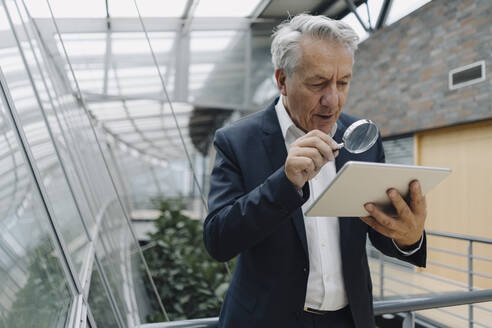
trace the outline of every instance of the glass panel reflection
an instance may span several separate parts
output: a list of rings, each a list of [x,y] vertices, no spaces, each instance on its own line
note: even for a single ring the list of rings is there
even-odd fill
[[[10,193],[2,196],[0,203],[0,327],[4,328],[19,327],[47,328],[64,327],[67,322],[72,296],[61,267],[58,253],[50,236],[48,218],[39,197],[35,190],[19,146],[11,129],[7,124],[6,115],[6,109],[1,98],[0,103],[0,115],[3,127],[0,137],[0,142],[7,147],[0,147],[1,168],[2,174],[0,190],[8,189]]]
[[[123,216],[124,215],[117,201],[113,201],[107,206],[101,222],[100,238],[97,244],[96,250],[96,254],[104,271],[118,310],[121,315],[125,326],[133,327],[138,324],[147,322],[147,316],[150,312],[149,297],[154,297],[154,295],[148,295],[144,287],[142,276],[143,264],[136,245]]]
[[[278,96],[278,90],[274,75],[274,69],[271,62],[270,47],[272,27],[266,27],[261,29],[257,29],[252,32],[251,64],[249,68],[250,72],[250,78],[249,97],[247,100],[252,108],[264,108],[272,102],[274,98]]]
[[[232,31],[191,31],[190,50],[189,90],[188,99],[191,103],[204,106],[209,105],[219,105],[223,106],[242,105],[244,100],[246,69],[246,39],[248,35],[246,32]]]
[[[108,172],[86,111],[74,95],[76,89],[67,59],[60,47],[62,41],[55,31],[54,21],[47,19],[31,21],[21,1],[7,0],[9,13],[13,18],[20,45],[10,28],[3,32],[0,47],[0,65],[5,72],[6,84],[10,91],[18,116],[20,128],[26,138],[34,165],[39,172],[39,180],[46,192],[50,213],[67,247],[69,257],[79,275],[92,271],[92,282],[88,291],[90,307],[100,327],[134,326],[146,320],[148,296],[141,283],[141,258],[113,188],[110,174],[115,174],[118,164],[111,159]],[[5,127],[5,120],[0,118],[0,186],[0,205],[6,214],[1,220],[0,247],[0,295],[0,327],[65,327],[71,296],[59,266],[57,254],[63,251],[59,246],[54,248],[47,234],[31,221],[46,220],[38,195],[33,187],[14,133]],[[110,38],[104,33],[65,33],[63,37],[84,96],[94,99],[94,105],[105,106],[106,97],[116,99],[110,104],[119,108],[117,113],[108,115],[107,120],[129,118],[129,123],[116,126],[114,130],[130,128],[138,133],[146,148],[153,146],[153,140],[143,138],[139,129],[163,129],[171,123],[168,106],[162,103],[162,88],[143,33],[135,32],[113,33]],[[174,85],[174,32],[150,32],[161,70],[169,84]],[[144,108],[138,105],[139,97],[123,106],[120,96],[144,92],[151,96]],[[89,240],[85,230],[89,231],[102,265],[89,267],[92,259],[88,258]],[[105,72],[107,40],[111,41],[111,55],[107,76]],[[116,188],[124,195],[126,189],[120,176],[114,176]],[[100,141],[104,140],[104,127],[95,125],[95,131]],[[0,22],[7,21],[4,10],[0,7]],[[121,313],[121,320],[116,320],[112,307]],[[167,116],[156,123],[151,120],[163,114]],[[60,10],[54,2],[55,15]],[[186,124],[186,119],[180,118],[180,124]],[[37,7],[29,2],[34,13]],[[102,286],[107,281],[109,290]],[[45,229],[51,225],[43,222]],[[24,287],[34,289],[29,293]],[[105,293],[111,290],[111,298]],[[22,311],[31,312],[25,316]],[[48,312],[43,305],[49,306]]]
[[[27,15],[21,16],[16,6],[11,6],[9,12],[14,20],[20,22],[14,26],[18,36],[22,38],[20,44],[26,60],[29,70],[23,65],[14,70],[10,69],[4,75],[23,130],[35,161],[35,165],[39,171],[41,179],[53,210],[54,219],[59,227],[76,269],[80,271],[87,250],[88,239],[82,223],[82,219],[78,210],[61,166],[60,159],[57,155],[54,142],[57,142],[58,149],[66,149],[62,141],[61,128],[56,119],[51,96],[47,89],[45,81],[46,77],[39,69],[42,62],[40,57],[35,57],[35,53],[39,53],[36,38],[28,32],[27,25]],[[13,48],[8,58],[0,57],[0,67],[6,67],[5,61],[14,58],[22,61],[22,54],[18,48]],[[43,117],[43,109],[52,131],[52,137]],[[72,162],[67,159],[63,164],[68,165]],[[37,89],[33,89],[33,83]]]
[[[94,264],[91,277],[91,284],[88,299],[88,303],[91,309],[94,319],[96,323],[97,327],[112,328],[117,328],[119,327],[117,322],[116,315],[114,311],[111,306],[108,293],[107,293],[103,284],[101,276],[97,268],[96,262]]]

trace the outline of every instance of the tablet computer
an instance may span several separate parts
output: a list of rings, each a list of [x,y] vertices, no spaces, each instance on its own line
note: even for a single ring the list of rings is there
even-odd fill
[[[390,188],[396,188],[408,203],[409,199],[409,183],[418,178],[424,195],[436,186],[451,173],[450,169],[444,168],[365,162],[348,161],[337,173],[335,177],[321,194],[306,211],[305,216],[357,217],[370,215],[364,208],[364,204],[371,202],[387,213],[393,215],[397,213],[385,192]]]

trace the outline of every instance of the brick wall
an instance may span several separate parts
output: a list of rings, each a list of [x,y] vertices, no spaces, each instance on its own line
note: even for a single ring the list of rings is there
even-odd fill
[[[380,127],[383,137],[492,118],[492,0],[434,0],[401,20],[377,32],[367,40],[360,44],[354,68],[354,75],[348,100],[344,108],[346,112],[366,118],[374,119]],[[456,90],[448,90],[448,74],[450,70],[479,61],[486,60],[486,81]]]

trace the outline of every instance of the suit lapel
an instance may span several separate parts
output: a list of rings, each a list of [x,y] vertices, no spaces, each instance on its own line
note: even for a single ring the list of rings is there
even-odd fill
[[[262,126],[263,130],[263,142],[268,159],[269,158],[271,166],[271,172],[273,172],[284,165],[287,156],[287,152],[284,139],[281,130],[275,110],[275,106],[278,100],[268,107]],[[292,220],[297,232],[306,255],[308,257],[307,241],[303,215],[301,208],[298,208],[292,216]]]
[[[263,134],[262,138],[266,153],[270,161],[272,172],[276,170],[281,166],[284,165],[287,156],[287,152],[284,139],[281,130],[276,113],[275,108],[276,101],[268,107],[264,117],[263,124],[262,123]]]

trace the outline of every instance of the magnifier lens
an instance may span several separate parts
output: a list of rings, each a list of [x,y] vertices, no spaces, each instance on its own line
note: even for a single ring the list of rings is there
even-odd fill
[[[376,125],[372,121],[366,120],[362,120],[354,123],[350,126],[347,132],[350,132],[344,136],[345,149],[350,152],[358,154],[366,151],[374,145],[377,140],[378,136],[378,130]]]

